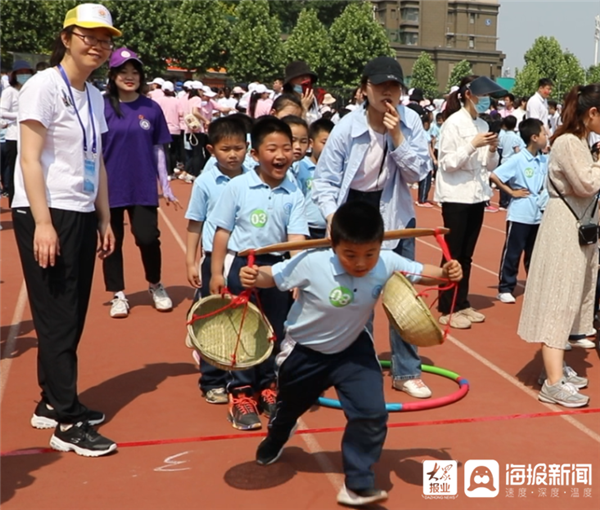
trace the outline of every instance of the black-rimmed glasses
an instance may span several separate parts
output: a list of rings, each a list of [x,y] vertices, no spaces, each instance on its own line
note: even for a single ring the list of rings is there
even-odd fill
[[[91,35],[87,35],[81,34],[74,32],[71,33],[81,38],[85,45],[92,47],[98,45],[103,49],[110,50],[114,49],[114,42],[110,39],[100,39],[95,36]]]

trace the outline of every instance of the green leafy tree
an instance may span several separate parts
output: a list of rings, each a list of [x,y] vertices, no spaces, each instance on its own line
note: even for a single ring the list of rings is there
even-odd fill
[[[585,72],[576,56],[569,52],[565,52],[559,67],[558,74],[554,83],[553,93],[552,96],[560,100],[576,85],[580,85],[585,83]]]
[[[177,60],[180,66],[190,69],[196,69],[200,72],[205,72],[208,68],[221,66],[225,64],[227,56],[226,47],[231,24],[226,19],[226,12],[222,6],[222,2],[215,2],[211,0],[183,0],[179,8],[175,13],[175,25],[177,29],[173,31],[172,40],[174,50],[171,56]]]
[[[173,0],[163,1],[129,0],[125,1],[113,0],[107,0],[102,3],[111,11],[114,25],[123,32],[123,36],[116,39],[115,44],[119,47],[125,46],[138,53],[143,62],[147,73],[157,75],[163,74],[167,67],[167,59],[175,54],[173,34],[178,29],[176,16],[182,2]],[[198,33],[198,39],[202,39],[202,34]]]
[[[450,74],[448,81],[447,88],[448,92],[452,86],[458,86],[464,77],[473,74],[472,68],[470,63],[466,60],[462,60],[455,65]]]
[[[429,54],[426,52],[422,52],[415,62],[412,69],[412,74],[410,83],[411,87],[422,89],[426,97],[436,97],[439,93],[439,85],[436,79],[436,70],[435,65]]]
[[[600,65],[596,65],[594,66],[590,66],[586,72],[586,82],[587,84],[596,83],[600,83]]]
[[[336,18],[340,16],[345,7],[353,0],[278,0],[269,2],[270,12],[278,17],[281,23],[282,33],[287,34],[291,33],[296,24],[302,10],[307,8],[316,11],[318,17],[325,27],[329,28]]]
[[[352,87],[357,85],[363,68],[368,61],[379,56],[395,56],[385,31],[373,18],[370,2],[354,2],[347,5],[343,12],[332,24],[330,30],[331,49],[324,81],[328,84],[338,87]]]
[[[287,61],[304,60],[320,76],[322,76],[327,66],[327,60],[329,56],[329,38],[325,28],[318,18],[315,10],[309,9],[301,12],[296,25],[288,38],[284,43],[284,47]]]
[[[270,81],[281,74],[284,64],[284,53],[279,20],[269,13],[269,6],[267,0],[241,0],[236,9],[236,21],[232,27],[229,45],[228,75],[237,81],[251,81],[255,79],[263,81]]]

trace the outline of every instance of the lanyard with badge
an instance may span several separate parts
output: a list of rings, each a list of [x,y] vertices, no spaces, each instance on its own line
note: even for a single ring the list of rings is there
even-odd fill
[[[86,130],[78,110],[69,80],[63,67],[59,63],[58,68],[63,79],[67,86],[70,96],[71,101],[81,128],[83,133],[84,170],[84,175],[83,192],[90,194],[95,192],[96,172],[97,146],[97,138],[95,125],[94,121],[92,104],[87,84],[85,85],[90,121],[92,125],[92,134],[93,138],[92,142],[91,151],[88,151],[87,135]]]

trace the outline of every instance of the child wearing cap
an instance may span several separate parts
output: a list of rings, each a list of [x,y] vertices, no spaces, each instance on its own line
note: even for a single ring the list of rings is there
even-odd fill
[[[164,145],[171,142],[171,136],[161,108],[157,103],[141,94],[144,81],[144,70],[141,60],[132,50],[121,48],[114,51],[109,62],[109,78],[105,100],[105,114],[109,130],[103,137],[104,153],[108,178],[108,188],[111,216],[111,225],[116,237],[115,252],[102,263],[106,290],[114,294],[109,315],[114,318],[123,318],[129,315],[129,305],[124,293],[125,285],[124,279],[122,245],[124,237],[124,217],[126,211],[135,241],[140,250],[149,292],[157,310],[163,312],[172,310],[172,302],[161,282],[161,271],[162,261],[158,225],[158,204],[157,179],[160,183],[167,206],[172,202],[176,210],[180,205],[171,190],[167,175]]]
[[[224,267],[227,253],[234,257],[227,278],[227,288],[234,294],[239,294],[243,289],[239,279],[239,269],[247,264],[247,258],[238,256],[237,252],[281,242],[303,240],[308,233],[308,226],[306,222],[304,198],[301,191],[287,176],[287,171],[292,162],[292,134],[289,126],[282,121],[269,115],[257,120],[252,129],[252,155],[257,163],[256,168],[228,183],[208,219],[216,228],[213,244],[210,288],[211,294],[220,294],[225,286]],[[272,413],[276,402],[274,357],[283,336],[283,326],[290,304],[288,296],[272,288],[259,291],[259,296],[265,315],[273,327],[277,344],[272,357],[255,368],[231,371],[227,388],[230,400],[229,419],[233,427],[242,430],[251,430],[262,427],[258,414],[261,410],[268,418]],[[283,260],[283,253],[257,256],[257,262],[262,265],[271,265]]]
[[[377,57],[366,64],[362,73],[361,90],[364,102],[353,111],[344,116],[332,131],[315,169],[312,196],[329,224],[338,207],[348,201],[367,201],[381,211],[387,230],[415,227],[416,223],[413,202],[407,184],[421,181],[430,171],[430,161],[428,144],[423,126],[417,113],[399,103],[402,88],[403,72],[399,63],[391,57]],[[392,354],[393,387],[418,398],[428,398],[432,393],[421,379],[421,361],[416,347],[403,341],[397,332],[390,327],[390,339]],[[385,249],[392,249],[405,258],[414,259],[415,249],[415,239],[405,239],[400,241],[386,241],[383,245]]]
[[[116,443],[98,433],[93,427],[106,419],[104,413],[86,408],[77,395],[78,356],[77,350],[85,325],[96,255],[106,258],[113,252],[115,240],[111,227],[106,174],[102,154],[102,135],[108,129],[104,116],[104,103],[100,91],[86,82],[92,72],[107,61],[113,47],[113,37],[122,35],[112,24],[110,12],[100,4],[81,4],[67,12],[62,29],[57,38],[51,58],[52,67],[36,74],[22,86],[19,101],[19,124],[20,156],[16,163],[12,220],[38,342],[37,371],[41,397],[31,419],[31,426],[40,429],[55,428],[49,444],[53,449],[93,457],[105,455],[118,449]]]
[[[335,387],[348,422],[342,440],[342,452],[345,483],[338,495],[338,503],[357,506],[385,500],[388,493],[376,488],[373,466],[379,460],[386,435],[388,415],[384,398],[382,371],[377,358],[369,323],[383,286],[395,271],[406,271],[410,281],[427,285],[442,279],[460,281],[462,274],[460,266],[454,259],[441,268],[410,261],[389,250],[381,250],[384,231],[384,222],[377,208],[363,201],[342,204],[334,214],[331,224],[332,248],[302,252],[291,259],[268,267],[243,267],[239,273],[243,287],[276,288],[283,292],[298,288],[298,296],[287,317],[285,338],[276,361],[278,368],[278,394],[274,412],[270,419],[267,438],[260,443],[256,453],[256,462],[261,465],[270,465],[278,460],[299,419],[329,387]]]

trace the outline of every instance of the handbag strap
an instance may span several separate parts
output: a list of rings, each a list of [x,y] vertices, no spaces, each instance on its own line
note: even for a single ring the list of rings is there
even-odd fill
[[[595,200],[587,207],[583,214],[581,218],[579,218],[575,211],[567,201],[562,193],[558,189],[548,174],[548,178],[552,186],[562,200],[577,220],[579,223],[583,218],[587,210],[593,204],[591,216],[592,218],[594,214],[596,207],[598,203],[598,194],[596,194]]]

